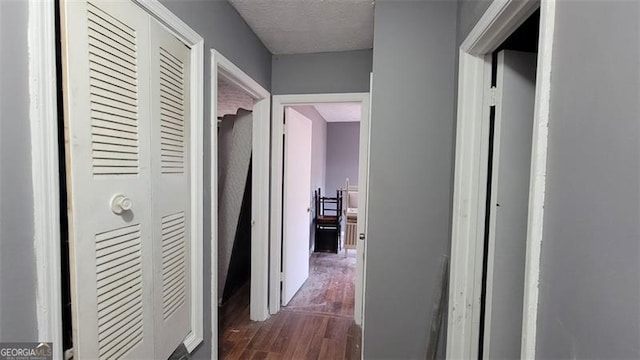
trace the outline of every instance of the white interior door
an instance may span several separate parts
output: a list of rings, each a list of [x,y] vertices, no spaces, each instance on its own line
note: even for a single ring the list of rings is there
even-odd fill
[[[285,108],[285,143],[283,207],[283,222],[282,299],[282,305],[287,305],[292,298],[309,276],[309,243],[310,239],[309,224],[311,189],[311,164],[312,124],[310,120],[291,108]]]
[[[151,140],[152,155],[151,172],[152,188],[154,255],[154,302],[156,346],[156,358],[167,359],[190,331],[190,270],[191,266],[190,235],[190,140],[189,106],[190,102],[190,51],[185,45],[154,19],[150,21],[150,29],[152,109]]]
[[[149,100],[149,16],[131,2],[94,1],[90,2],[65,1],[63,6],[64,52],[65,121],[70,231],[70,262],[74,351],[74,358],[85,359],[128,358],[154,358],[153,298],[152,245],[150,154],[150,127]]]
[[[494,141],[488,252],[487,281],[483,359],[511,359],[520,358],[523,309],[524,281],[531,153],[535,94],[536,54],[512,51],[501,51],[498,56],[497,79],[497,101],[495,113]]]
[[[363,103],[361,108],[366,109],[363,113],[360,123],[359,154],[358,213],[357,227],[358,237],[356,249],[356,267],[355,282],[354,317],[356,324],[363,325],[364,297],[364,292],[365,260],[368,205],[369,165],[370,122],[371,106],[370,98],[368,104]],[[372,92],[373,73],[370,73],[370,97]]]

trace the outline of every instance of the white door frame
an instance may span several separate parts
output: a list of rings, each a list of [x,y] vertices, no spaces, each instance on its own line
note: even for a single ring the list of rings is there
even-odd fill
[[[62,344],[63,340],[62,301],[61,245],[60,210],[59,163],[56,64],[55,21],[55,2],[51,0],[45,1],[29,1],[28,29],[30,117],[34,223],[34,244],[37,287],[36,310],[38,334],[37,341],[53,342],[53,360],[61,360],[63,351]]]
[[[280,281],[281,277],[280,271],[282,238],[283,180],[283,171],[284,165],[282,159],[284,147],[282,135],[284,130],[283,124],[284,110],[286,106],[308,105],[320,103],[353,102],[361,102],[359,174],[359,191],[364,191],[366,197],[368,180],[369,136],[370,118],[369,93],[336,93],[334,94],[315,94],[281,95],[273,96],[272,117],[272,138],[271,157],[272,171],[271,194],[271,224],[270,263],[269,310],[271,314],[277,313],[281,307]],[[363,267],[362,276],[355,279],[356,291],[354,318],[357,324],[362,324],[363,320],[364,294],[364,286],[366,277],[364,259],[365,246],[362,246],[358,254],[359,267]]]
[[[484,115],[488,102],[486,89],[490,88],[490,54],[530,16],[540,6],[540,32],[538,52],[528,219],[525,272],[525,284],[521,354],[522,359],[535,359],[536,327],[540,258],[542,235],[546,168],[552,49],[555,15],[555,0],[530,1],[510,0],[494,0],[460,47],[459,56],[458,109],[456,144],[451,262],[447,346],[447,358],[476,358],[478,349],[483,246],[487,173],[488,117]]]
[[[256,101],[253,108],[252,141],[252,180],[251,245],[250,319],[256,321],[264,321],[269,317],[268,306],[268,291],[269,195],[269,181],[270,171],[269,164],[270,128],[270,93],[238,67],[214,49],[211,49],[211,118],[210,122],[211,144],[210,152],[211,156],[211,263],[211,278],[212,356],[217,357],[218,299],[217,269],[218,259],[218,170],[217,102],[218,98],[217,86],[219,77],[228,81],[244,91]]]
[[[51,0],[29,1],[28,45],[29,49],[30,118],[32,153],[32,173],[34,196],[34,245],[37,267],[37,294],[36,305],[38,332],[38,341],[53,341],[53,359],[62,359],[62,295],[61,282],[60,219],[58,129],[55,38],[55,2]],[[191,174],[191,247],[192,251],[191,272],[191,331],[184,341],[187,351],[192,351],[204,340],[203,319],[203,258],[202,253],[203,235],[203,136],[204,40],[185,23],[172,13],[157,0],[132,0],[142,9],[164,25],[191,50],[191,124]]]

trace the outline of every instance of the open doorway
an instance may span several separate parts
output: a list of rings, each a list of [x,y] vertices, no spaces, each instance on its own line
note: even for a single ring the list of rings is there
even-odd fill
[[[492,98],[487,109],[489,117],[489,137],[488,148],[484,245],[478,358],[518,358],[521,353],[521,342],[524,289],[529,191],[535,96],[539,23],[539,11],[536,11],[499,46],[491,55],[492,68],[491,72]]]
[[[223,352],[226,339],[237,322],[263,321],[268,318],[268,276],[269,160],[269,118],[270,94],[258,83],[219,53],[211,49],[211,86],[212,90],[211,109],[211,206],[211,296],[212,354],[217,354],[219,349]]]
[[[361,102],[343,102],[339,103],[315,103],[285,107],[285,115],[283,191],[282,286],[282,305],[285,309],[354,318],[355,286],[359,157]]]
[[[272,122],[272,165],[274,178],[272,182],[271,264],[281,264],[281,267],[272,266],[270,276],[270,312],[274,314],[281,310],[281,306],[289,304],[298,292],[306,293],[303,287],[308,276],[303,272],[304,277],[291,279],[287,276],[294,270],[288,265],[292,259],[306,266],[311,265],[312,276],[315,265],[319,272],[327,255],[326,250],[340,262],[355,261],[353,281],[353,318],[356,324],[361,324],[363,303],[365,238],[366,228],[366,198],[368,181],[369,93],[350,94],[288,95],[274,96]],[[321,118],[320,124],[326,124],[326,130],[319,135],[327,140],[316,142],[324,145],[324,150],[316,149],[316,153],[324,154],[324,189],[322,178],[315,172],[315,186],[307,185],[305,204],[300,205],[301,218],[306,219],[298,231],[305,236],[305,247],[301,246],[294,255],[289,249],[295,238],[288,236],[291,216],[288,195],[290,184],[298,184],[294,177],[289,178],[289,170],[297,167],[287,167],[287,150],[294,136],[289,137],[292,124],[294,130],[300,127],[291,122],[301,118],[312,124],[310,117]],[[348,176],[352,176],[351,184],[357,186],[359,194],[356,249],[345,256],[343,231],[345,227],[344,189]],[[331,112],[340,109],[339,113],[350,113],[353,120],[361,120],[354,128],[357,140],[351,139],[349,144],[341,144],[352,150],[335,148],[339,158],[332,162],[332,131],[343,135],[346,131],[336,122],[328,121],[324,117],[332,118]],[[350,165],[357,168],[357,174],[337,171],[333,174],[333,165],[342,166],[341,161],[357,153],[357,165]],[[334,223],[317,230],[317,219],[322,215],[333,218]],[[310,308],[316,305],[293,299],[295,305]],[[344,310],[350,314],[352,310]],[[341,141],[336,136],[335,141]]]
[[[234,327],[233,320],[249,321],[251,266],[251,215],[252,193],[252,142],[253,108],[255,100],[248,94],[223,77],[218,77],[217,88],[217,144],[218,160],[217,173],[218,185],[217,189],[218,199],[218,241],[217,245],[218,263],[218,275],[217,279],[218,293],[218,304],[220,308],[219,327],[220,333],[223,337],[228,328]],[[242,311],[242,317],[236,314]]]
[[[540,245],[543,214],[550,73],[553,32],[554,3],[506,1],[492,4],[460,47],[460,66],[452,241],[452,252],[447,344],[447,358],[535,358],[535,323],[536,319]]]

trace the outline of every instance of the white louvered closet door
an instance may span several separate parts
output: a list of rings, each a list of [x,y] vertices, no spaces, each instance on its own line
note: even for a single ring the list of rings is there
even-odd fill
[[[191,315],[190,302],[190,166],[189,111],[190,49],[132,1],[66,1],[63,6],[66,146],[69,204],[71,285],[75,357],[81,359],[163,359],[168,357],[189,333]]]
[[[151,50],[152,127],[152,171],[154,246],[154,290],[156,335],[158,340],[156,347],[156,358],[166,359],[184,339],[190,328],[190,211],[189,207],[190,191],[189,163],[190,127],[189,101],[190,53],[188,48],[160,24],[152,19],[150,36]]]
[[[117,358],[140,359],[154,357],[153,300],[150,293],[153,285],[152,260],[152,234],[150,180],[150,143],[149,98],[149,16],[132,2],[89,1],[65,1],[63,5],[63,45],[66,52],[64,68],[66,145],[70,231],[70,258],[74,347],[74,359],[110,359]]]

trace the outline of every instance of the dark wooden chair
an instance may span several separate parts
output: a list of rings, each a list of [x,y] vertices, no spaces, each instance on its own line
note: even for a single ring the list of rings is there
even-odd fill
[[[315,193],[315,244],[314,251],[319,252],[330,252],[337,253],[339,249],[339,241],[341,228],[342,214],[342,197],[339,189],[334,197],[322,196],[320,187]]]

